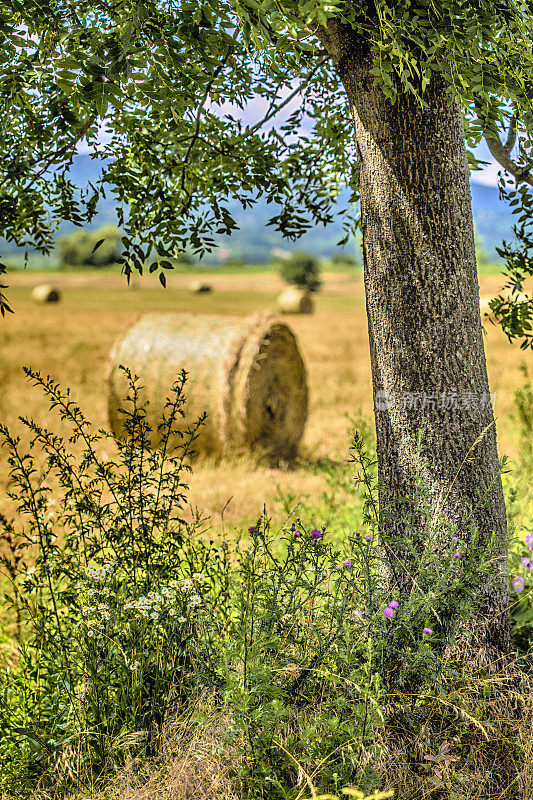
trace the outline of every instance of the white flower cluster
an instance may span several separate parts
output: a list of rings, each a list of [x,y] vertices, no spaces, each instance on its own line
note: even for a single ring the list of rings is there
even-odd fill
[[[192,577],[178,581],[171,581],[167,587],[163,587],[160,592],[151,591],[147,595],[126,603],[124,607],[124,611],[133,611],[136,618],[158,620],[164,611],[168,611],[169,616],[175,617],[177,613],[175,607],[179,601],[183,601],[183,595],[186,596],[187,605],[194,608],[200,605],[202,600],[198,592],[198,584],[202,584],[204,577],[200,573],[196,573]],[[184,617],[179,617],[177,621],[182,622],[186,621]]]
[[[100,566],[90,566],[85,569],[86,581],[81,581],[76,584],[78,589],[86,590],[86,594],[91,597],[103,593],[102,588],[108,581],[114,571],[114,563],[107,561]],[[97,584],[100,588],[94,588],[94,584]]]
[[[88,579],[98,584],[102,584],[106,582],[112,574],[114,570],[114,564],[108,561],[103,563],[101,567],[95,566],[90,566],[85,569],[85,574]]]

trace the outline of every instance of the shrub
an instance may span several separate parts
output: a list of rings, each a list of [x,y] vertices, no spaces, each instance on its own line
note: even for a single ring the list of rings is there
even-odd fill
[[[110,266],[120,258],[121,252],[121,232],[116,226],[105,226],[95,230],[78,230],[69,235],[59,237],[57,244],[58,256],[62,266],[78,266],[101,267]],[[94,250],[98,242],[102,243]]]
[[[320,269],[318,259],[313,256],[300,251],[296,251],[287,259],[280,263],[279,273],[283,280],[292,285],[311,291],[316,291],[320,288],[321,284],[319,276]]]

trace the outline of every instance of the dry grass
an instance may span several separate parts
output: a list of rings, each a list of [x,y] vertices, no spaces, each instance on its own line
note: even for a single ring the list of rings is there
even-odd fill
[[[395,710],[381,736],[385,755],[377,768],[387,785],[399,787],[395,800],[531,800],[533,796],[533,697],[531,683],[512,666],[493,675],[480,675],[478,670],[462,666],[463,684],[448,682],[448,690],[426,698],[424,703],[409,709],[400,717]]]
[[[11,278],[10,298],[17,313],[0,322],[0,419],[16,431],[18,414],[30,415],[43,424],[50,424],[48,408],[38,392],[29,388],[20,368],[26,364],[55,377],[64,386],[70,386],[89,418],[99,426],[107,427],[105,376],[107,358],[114,341],[145,311],[187,311],[243,315],[274,308],[283,283],[275,274],[209,275],[214,292],[194,295],[187,290],[191,275],[171,275],[165,291],[149,276],[139,280],[137,289],[127,288],[122,276],[93,272],[53,276],[62,294],[61,303],[37,306],[30,297],[32,287],[44,279],[38,274],[14,274]],[[296,333],[309,374],[310,410],[299,462],[290,468],[270,469],[249,457],[226,459],[202,459],[197,462],[191,484],[190,501],[212,518],[214,527],[222,528],[222,515],[226,529],[241,528],[257,516],[264,502],[279,520],[282,513],[277,497],[279,485],[298,496],[317,493],[324,484],[308,467],[321,458],[343,459],[347,456],[349,424],[346,415],[361,414],[369,420],[372,416],[371,378],[362,279],[354,276],[326,274],[323,291],[316,296],[316,312],[312,315],[293,315],[289,323]],[[496,407],[500,452],[515,456],[518,450],[517,431],[510,416],[514,391],[523,382],[518,367],[526,358],[524,352],[509,344],[499,329],[487,326],[487,354],[492,391],[497,393]],[[498,276],[481,277],[481,294],[486,295],[496,292],[502,283]],[[4,458],[0,466],[0,486],[6,486],[7,470]]]
[[[383,787],[395,787],[395,800],[531,800],[533,796],[533,697],[530,685],[524,685],[521,673],[512,668],[488,677],[462,667],[462,681],[445,681],[441,690],[432,697],[430,693],[400,715],[398,703],[386,709],[390,716],[385,726],[376,732],[373,753],[383,752],[381,757],[374,756],[361,744],[355,746],[359,765],[370,764],[381,777]],[[239,765],[238,745],[228,743],[225,733],[232,721],[227,711],[218,709],[207,702],[202,724],[195,727],[190,718],[168,724],[164,731],[161,752],[153,761],[131,761],[101,787],[71,795],[68,800],[208,800],[239,800],[244,796],[232,776]],[[300,765],[293,789],[301,789],[299,796],[308,797],[306,775],[313,774],[313,781],[321,781],[312,759],[308,764],[304,755],[294,762]],[[39,795],[39,800],[53,800],[51,795]],[[354,758],[353,741],[347,751]]]
[[[65,800],[82,800],[89,797],[93,800],[238,800],[229,774],[237,767],[236,746],[224,743],[224,732],[230,720],[221,712],[208,707],[202,726],[195,725],[189,718],[169,723],[163,731],[160,752],[153,760],[131,760],[102,786],[91,791],[84,790],[69,797]],[[46,796],[41,795],[39,800],[47,800]]]

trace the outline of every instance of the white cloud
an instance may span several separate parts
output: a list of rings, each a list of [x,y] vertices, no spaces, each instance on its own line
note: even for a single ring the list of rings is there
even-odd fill
[[[482,169],[471,173],[471,180],[476,183],[483,185],[496,187],[498,184],[498,172],[503,170],[502,166],[497,162],[493,161]]]

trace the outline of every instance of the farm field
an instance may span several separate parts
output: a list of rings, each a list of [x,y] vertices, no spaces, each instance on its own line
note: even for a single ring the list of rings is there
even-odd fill
[[[29,296],[33,285],[51,280],[50,274],[19,273],[12,276],[9,296],[15,312],[0,323],[0,419],[15,432],[20,432],[19,413],[33,418],[39,423],[61,431],[59,420],[52,420],[45,401],[39,391],[29,386],[21,370],[24,364],[54,377],[64,388],[69,386],[88,418],[98,427],[107,427],[106,380],[110,352],[116,339],[142,314],[149,311],[211,313],[239,316],[275,308],[276,298],[284,285],[275,273],[201,275],[214,287],[211,293],[193,295],[187,287],[196,274],[169,275],[166,291],[149,276],[134,280],[133,286],[128,288],[122,275],[93,272],[53,275],[53,281],[63,293],[59,304],[36,305]],[[316,497],[324,490],[324,465],[347,460],[351,424],[347,416],[372,424],[372,394],[362,275],[326,273],[323,290],[317,295],[314,315],[292,315],[286,319],[296,334],[308,372],[310,400],[308,420],[297,463],[274,468],[258,462],[252,455],[221,459],[198,457],[190,481],[190,502],[210,519],[214,531],[232,532],[244,529],[260,514],[264,504],[277,523],[287,514],[281,495],[297,498]],[[510,344],[499,329],[489,323],[486,327],[486,344],[491,391],[496,394],[496,412],[500,455],[516,458],[522,445],[513,411],[514,392],[525,384],[520,365],[531,361],[531,355]],[[495,274],[480,277],[480,296],[492,296],[502,285],[502,277]],[[0,465],[0,482],[3,490],[9,481],[5,458]]]

